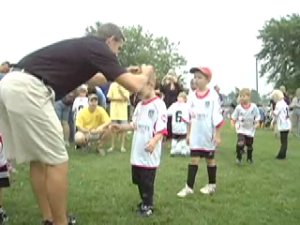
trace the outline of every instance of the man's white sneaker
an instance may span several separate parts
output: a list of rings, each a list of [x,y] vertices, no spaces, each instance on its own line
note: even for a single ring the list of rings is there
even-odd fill
[[[207,184],[207,185],[200,189],[200,192],[204,194],[211,194],[215,193],[216,189],[216,184]]]
[[[186,196],[194,193],[193,189],[192,189],[186,184],[184,188],[179,192],[177,194],[178,197],[186,197]]]

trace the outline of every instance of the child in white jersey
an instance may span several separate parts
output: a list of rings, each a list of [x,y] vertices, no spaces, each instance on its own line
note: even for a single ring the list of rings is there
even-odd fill
[[[0,135],[0,224],[4,224],[8,219],[8,218],[4,209],[3,208],[2,189],[10,186],[9,177],[8,165],[7,160],[5,156],[3,145],[3,140],[1,134]]]
[[[132,130],[134,130],[131,153],[132,177],[133,183],[137,185],[141,199],[141,203],[138,206],[138,213],[143,216],[148,216],[152,215],[153,211],[154,179],[155,181],[156,170],[160,163],[163,135],[167,135],[167,111],[165,103],[160,98],[155,95],[155,76],[151,76],[148,83],[139,93],[142,99],[136,107],[132,119],[132,123],[128,124],[115,124],[111,125],[112,130],[122,132]]]
[[[196,81],[197,89],[189,95],[188,103],[190,112],[190,120],[187,137],[191,153],[191,162],[188,166],[187,182],[185,186],[176,196],[185,197],[189,194],[194,193],[193,189],[200,159],[201,158],[205,158],[207,164],[208,184],[201,188],[200,192],[204,194],[211,194],[215,192],[216,188],[216,175],[217,169],[216,162],[214,158],[214,155],[216,148],[221,142],[220,129],[224,123],[219,101],[219,97],[214,90],[210,90],[207,86],[211,79],[212,75],[211,70],[205,67],[201,67],[197,68],[193,68],[189,71],[193,73]]]
[[[171,153],[170,151],[171,156],[180,155],[189,155],[189,148],[186,141],[187,129],[189,118],[189,112],[187,102],[187,96],[185,92],[180,92],[177,98],[177,102],[174,102],[168,109],[168,116],[172,116],[172,132]]]
[[[291,123],[289,115],[289,107],[286,103],[284,99],[284,94],[279,90],[274,90],[271,95],[272,98],[276,104],[273,113],[274,119],[276,122],[278,130],[280,133],[280,138],[281,144],[280,149],[276,157],[278,159],[285,159],[288,145],[288,135],[291,128]],[[273,125],[274,124],[270,125],[273,126]]]
[[[88,86],[86,84],[82,84],[82,85],[78,87],[77,92],[78,90],[78,95],[75,99],[72,107],[72,111],[74,116],[74,121],[76,121],[76,116],[81,109],[87,106],[88,106],[88,96],[87,98],[88,90]]]
[[[231,117],[231,123],[234,128],[235,125],[237,135],[236,154],[236,161],[239,166],[242,162],[242,154],[244,151],[244,147],[247,146],[247,162],[251,164],[253,163],[252,153],[253,151],[253,142],[256,128],[259,126],[260,116],[259,110],[255,103],[251,103],[251,89],[245,88],[240,90],[239,95],[240,102],[235,109]]]

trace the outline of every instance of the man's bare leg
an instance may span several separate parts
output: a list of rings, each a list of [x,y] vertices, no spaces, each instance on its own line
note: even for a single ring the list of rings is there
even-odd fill
[[[39,207],[42,213],[43,220],[53,221],[52,220],[52,216],[50,207],[49,202],[47,197],[46,176],[46,167],[43,163],[37,162],[30,162],[30,175],[32,188],[35,195],[37,199]]]
[[[68,224],[67,215],[67,202],[68,184],[68,180],[67,176],[68,172],[68,162],[64,162],[64,163],[52,166],[47,166],[47,180],[46,178],[47,193],[53,218],[53,221],[54,225],[66,225]]]

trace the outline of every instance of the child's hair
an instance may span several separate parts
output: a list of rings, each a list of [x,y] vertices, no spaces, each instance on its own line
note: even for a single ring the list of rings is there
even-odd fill
[[[185,92],[181,92],[178,94],[178,98],[180,97],[183,98],[186,102],[187,100],[187,94]]]
[[[244,88],[239,91],[239,96],[245,95],[251,97],[251,90],[247,88]]]
[[[276,102],[281,100],[284,99],[284,95],[282,91],[277,89],[273,90],[273,91],[271,95],[271,98]]]

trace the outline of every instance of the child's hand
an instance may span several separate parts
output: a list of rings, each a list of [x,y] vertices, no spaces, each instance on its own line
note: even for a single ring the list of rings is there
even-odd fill
[[[215,133],[213,140],[216,146],[219,146],[221,143],[221,138],[219,134]]]
[[[188,133],[186,137],[186,142],[189,147],[190,144],[190,135]]]
[[[151,139],[148,143],[145,148],[147,152],[148,151],[150,153],[152,153],[155,149],[157,143],[156,142],[154,139]]]

